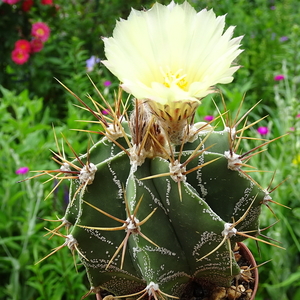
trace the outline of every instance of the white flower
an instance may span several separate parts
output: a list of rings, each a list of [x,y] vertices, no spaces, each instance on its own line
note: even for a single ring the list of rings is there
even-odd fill
[[[169,119],[173,124],[162,127],[172,127],[176,123],[176,127],[172,132],[183,130],[184,124],[183,120],[190,117],[200,103],[200,99],[213,92],[213,86],[219,83],[230,83],[233,79],[232,75],[240,66],[232,66],[234,59],[243,51],[239,49],[242,37],[232,38],[234,27],[230,27],[224,32],[225,16],[216,17],[213,11],[204,9],[197,13],[195,9],[188,3],[176,4],[172,1],[167,7],[157,3],[148,11],[142,11],[132,10],[127,20],[118,21],[113,32],[113,37],[104,38],[106,58],[103,62],[111,72],[119,78],[123,89],[137,98],[145,100],[154,114],[161,120]],[[177,123],[178,119],[182,123],[178,128]]]
[[[204,9],[197,13],[187,2],[176,5],[173,1],[167,6],[156,3],[149,11],[142,11],[132,10],[127,20],[120,20],[115,27],[112,37],[104,39],[107,60],[103,62],[120,80],[125,91],[132,94],[139,99],[148,99],[164,103],[180,100],[197,101],[211,92],[214,85],[218,83],[230,83],[233,79],[232,75],[239,67],[231,67],[232,61],[242,52],[239,48],[242,37],[232,38],[234,27],[229,27],[224,33],[225,16],[216,17],[213,11]]]

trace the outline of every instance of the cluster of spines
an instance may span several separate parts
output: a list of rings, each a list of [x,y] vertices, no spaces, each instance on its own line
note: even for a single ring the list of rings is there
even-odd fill
[[[158,178],[168,176],[178,184],[178,191],[182,202],[181,182],[185,182],[187,175],[200,169],[213,162],[219,158],[196,166],[190,169],[186,168],[187,164],[207,152],[212,145],[204,147],[205,142],[213,130],[210,123],[201,125],[196,131],[191,123],[180,145],[175,148],[168,139],[152,116],[146,114],[146,120],[143,116],[143,103],[136,102],[135,111],[130,119],[127,115],[127,108],[123,108],[120,93],[117,98],[114,109],[102,98],[105,102],[105,107],[89,97],[95,107],[95,111],[69,90],[80,102],[83,109],[91,112],[96,118],[98,123],[104,130],[99,132],[91,131],[86,132],[101,134],[110,142],[117,146],[117,152],[124,152],[128,156],[135,172],[139,165],[143,164],[145,159],[157,156],[163,157],[169,161],[169,172],[162,173],[141,178],[143,180]],[[60,169],[54,170],[42,170],[35,177],[43,175],[51,176],[49,180],[58,179],[58,185],[64,180],[74,180],[79,184],[70,200],[72,202],[77,197],[84,194],[89,185],[93,183],[94,177],[97,170],[97,164],[90,161],[90,148],[85,156],[79,156],[65,138],[64,139],[76,158],[72,161],[68,161],[65,156],[64,149],[61,151],[55,136],[58,152],[54,153],[53,160],[61,165]],[[247,173],[258,170],[243,171],[243,167],[252,167],[247,162],[251,157],[265,150],[259,149],[277,139],[266,141],[261,145],[252,149],[241,155],[236,154],[245,130],[256,124],[259,120],[247,126],[247,116],[252,109],[237,121],[237,117],[230,125],[228,119],[224,122],[222,113],[220,117],[225,125],[225,131],[229,132],[228,137],[229,150],[224,154],[228,161],[228,169],[240,171],[255,184],[259,186]],[[132,215],[128,212],[130,208],[126,207],[128,218],[124,220],[119,219],[93,206],[93,208],[124,224],[112,230],[124,230],[126,234],[124,239],[108,263],[107,268],[122,249],[121,270],[124,262],[126,246],[129,236],[133,233],[142,235],[149,242],[158,247],[155,243],[145,236],[138,228],[146,222],[154,214],[155,209],[142,221],[137,220],[135,216],[138,204]],[[238,234],[244,238],[249,237],[256,240],[271,244],[254,236],[247,232],[238,231],[235,227],[245,219],[253,203],[252,202],[239,219],[226,223],[222,232],[223,238],[217,247],[198,259],[202,260],[206,258],[227,242],[230,250],[230,239]],[[61,224],[53,230],[48,230],[51,237],[55,235],[65,238],[65,242],[44,258],[49,256],[66,246],[70,248],[73,254],[76,250],[84,260],[88,260],[78,247],[78,243],[69,232],[71,224],[66,218],[58,219]],[[196,136],[206,131],[210,132],[206,136],[182,163],[181,162],[186,141],[191,139],[190,131]],[[141,299],[145,294],[151,295],[155,298],[164,298],[164,294],[158,287],[156,283],[151,282],[139,294]],[[265,197],[262,203],[269,207],[269,203],[273,201],[269,194],[276,188],[271,189],[270,185],[266,190],[260,187],[265,193]],[[108,107],[110,112],[108,116],[104,115],[101,110]],[[131,125],[131,139],[129,129],[124,127],[124,122]],[[68,234],[64,235],[59,232],[65,226]],[[134,156],[144,156],[141,161],[136,161]],[[245,121],[242,129],[236,130],[243,120]],[[263,236],[260,229],[254,234]],[[107,230],[107,228],[92,228],[98,230]],[[118,141],[119,137],[123,138],[123,144]],[[79,225],[83,228],[89,226]],[[97,292],[97,287],[92,289]]]

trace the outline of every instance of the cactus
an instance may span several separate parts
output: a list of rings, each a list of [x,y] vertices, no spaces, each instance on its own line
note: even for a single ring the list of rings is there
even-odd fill
[[[93,109],[65,87],[72,94],[78,99],[85,109],[90,111],[99,123],[98,139],[84,155],[78,155],[68,143],[75,156],[70,162],[59,148],[53,158],[61,167],[52,171],[42,171],[40,175],[48,175],[61,181],[66,180],[70,182],[70,196],[68,206],[59,226],[49,233],[62,237],[65,241],[51,255],[63,247],[68,247],[73,253],[77,253],[86,270],[91,287],[86,296],[95,292],[99,300],[105,290],[117,297],[166,299],[182,297],[193,281],[204,287],[228,287],[242,276],[243,271],[236,261],[233,250],[236,244],[250,237],[257,240],[260,233],[259,220],[262,205],[268,205],[273,201],[268,190],[261,187],[247,172],[248,160],[259,151],[259,146],[243,154],[237,154],[246,129],[256,123],[242,126],[251,110],[235,122],[224,121],[224,113],[219,116],[224,125],[224,129],[218,132],[212,123],[194,123],[195,112],[202,96],[186,100],[161,103],[146,97],[142,99],[137,97],[128,108],[122,103],[121,96],[117,97],[115,104],[111,105],[102,98],[105,103],[99,103],[90,97]],[[188,7],[188,3],[176,6],[172,1],[173,8]],[[109,108],[109,116],[102,113],[103,107]],[[267,140],[261,147],[271,142]],[[173,79],[180,74],[175,72]],[[165,82],[166,87],[173,85]],[[155,3],[155,9],[161,8]]]

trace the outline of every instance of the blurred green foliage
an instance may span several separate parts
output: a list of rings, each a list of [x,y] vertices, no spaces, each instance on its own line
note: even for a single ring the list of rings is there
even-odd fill
[[[105,97],[111,102],[119,82],[100,64],[96,64],[93,70],[87,70],[86,62],[92,55],[104,59],[102,36],[111,36],[116,19],[127,17],[131,7],[138,9],[151,7],[154,1],[130,0],[92,0],[70,1],[56,0],[53,6],[43,6],[36,0],[30,11],[23,12],[19,3],[13,6],[0,2],[0,107],[1,124],[0,137],[0,221],[0,299],[44,299],[79,299],[89,288],[81,265],[76,273],[72,256],[65,248],[36,265],[34,264],[60,244],[54,239],[43,238],[43,227],[52,227],[45,219],[54,220],[62,214],[65,204],[66,187],[62,186],[46,201],[42,201],[53,188],[53,182],[42,183],[49,178],[38,178],[30,181],[16,182],[34,174],[18,175],[14,171],[26,165],[30,170],[57,169],[48,149],[56,150],[52,124],[60,141],[62,131],[74,149],[79,153],[86,152],[86,134],[68,130],[68,128],[91,129],[96,124],[79,123],[74,120],[94,120],[87,112],[76,107],[79,103],[66,92],[54,78],[59,80],[85,100],[88,92],[95,100],[100,100],[86,73],[91,77]],[[227,25],[236,25],[235,36],[243,35],[243,51],[237,63],[243,66],[236,74],[234,82],[226,86],[219,86],[228,108],[234,117],[241,99],[246,96],[241,114],[245,112],[261,99],[264,99],[250,114],[248,122],[253,122],[268,114],[269,116],[251,129],[251,136],[258,137],[257,126],[266,126],[271,130],[266,138],[271,139],[289,132],[289,135],[268,146],[268,151],[252,158],[250,163],[260,170],[277,169],[273,182],[272,173],[262,172],[254,175],[265,187],[275,187],[287,178],[272,194],[274,200],[292,209],[288,209],[269,203],[276,215],[265,207],[261,228],[280,220],[275,226],[262,233],[282,242],[285,251],[260,243],[258,251],[254,242],[248,243],[260,262],[273,260],[260,268],[260,287],[257,300],[278,299],[284,300],[300,298],[300,231],[298,226],[300,219],[299,197],[300,183],[300,103],[299,99],[300,67],[299,59],[300,35],[299,21],[300,15],[300,1],[294,0],[189,0],[197,10],[205,7],[214,9],[217,15],[227,14]],[[51,29],[51,34],[42,51],[31,56],[30,61],[22,65],[16,65],[10,58],[16,40],[23,38],[29,39],[31,23],[38,21],[46,22]],[[218,114],[211,98],[222,108],[221,96],[213,95],[204,100],[197,113],[197,120],[202,121],[204,116]],[[245,151],[256,145],[253,141],[245,141]],[[279,74],[285,75],[285,80],[276,82],[273,77]],[[103,85],[107,81],[113,82],[108,86]],[[65,149],[68,156],[74,155]],[[170,1],[159,1],[165,5]],[[98,139],[97,134],[90,139]]]
[[[102,0],[92,0],[70,1],[56,0],[54,5],[43,5],[37,0],[27,13],[22,10],[22,2],[12,5],[0,2],[0,43],[4,46],[0,48],[0,86],[20,92],[26,88],[33,95],[43,97],[45,106],[51,106],[50,114],[53,119],[58,118],[63,119],[67,118],[67,107],[68,95],[64,93],[55,78],[62,80],[71,89],[77,89],[83,97],[90,89],[90,82],[86,75],[86,60],[94,55],[104,60],[103,44],[101,37],[111,35],[116,19],[127,17],[132,7],[139,9],[149,6],[150,1],[133,0],[125,1],[114,0],[109,2]],[[42,51],[31,56],[29,62],[23,65],[16,65],[11,59],[11,53],[17,40],[22,39],[30,40],[31,23],[42,21],[48,24],[51,30],[51,34]],[[98,64],[96,72],[90,75],[94,81],[100,84],[109,79],[110,75],[104,68]]]

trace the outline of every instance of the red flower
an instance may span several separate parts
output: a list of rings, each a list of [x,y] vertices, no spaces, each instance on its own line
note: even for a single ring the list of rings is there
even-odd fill
[[[53,5],[53,0],[42,0],[41,3],[41,4],[46,5]]]
[[[42,39],[36,38],[30,41],[31,50],[31,54],[32,53],[38,52],[42,50],[44,45],[42,41],[40,40]]]
[[[33,36],[40,39],[43,42],[47,41],[50,35],[50,29],[46,23],[41,22],[37,22],[32,25],[32,29],[31,32],[32,36]]]
[[[2,0],[3,3],[6,3],[12,5],[17,3],[21,0]]]
[[[29,53],[20,48],[15,48],[12,52],[11,56],[12,60],[17,64],[21,64],[19,65],[26,63],[28,60],[30,55],[29,54]]]
[[[31,8],[33,4],[33,0],[25,0],[22,4],[22,10],[25,12],[29,11]]]
[[[17,41],[16,41],[15,45],[15,49],[20,49],[24,51],[25,52],[29,53],[31,49],[31,46],[29,41],[22,39]]]

